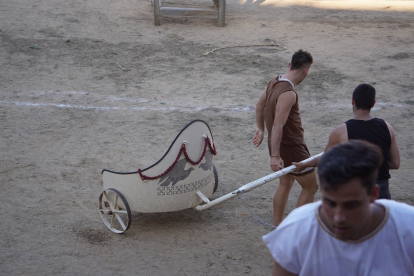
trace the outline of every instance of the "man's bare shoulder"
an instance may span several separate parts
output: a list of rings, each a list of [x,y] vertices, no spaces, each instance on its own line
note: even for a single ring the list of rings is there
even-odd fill
[[[347,128],[345,123],[344,123],[340,125],[339,125],[332,130],[331,134],[338,135],[348,134],[347,133]]]
[[[391,127],[391,123],[390,125],[387,121],[384,121],[386,124],[390,132],[390,133],[394,133],[394,130],[392,126]]]
[[[281,100],[283,103],[283,104],[287,104],[288,103],[292,105],[296,103],[296,93],[294,91],[290,90],[288,91],[286,91],[281,94],[278,99],[278,104]]]
[[[337,144],[341,143],[348,142],[348,137],[346,124],[344,123],[335,128],[330,134],[328,143],[325,149],[325,151]]]

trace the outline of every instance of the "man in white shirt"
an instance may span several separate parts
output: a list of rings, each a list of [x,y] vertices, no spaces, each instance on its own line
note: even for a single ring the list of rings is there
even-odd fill
[[[337,276],[346,275],[414,275],[414,207],[391,200],[378,200],[379,188],[375,183],[379,167],[382,161],[381,151],[376,145],[356,140],[331,147],[324,155],[318,165],[318,173],[321,190],[321,201],[305,205],[296,209],[279,225],[277,229],[262,237],[274,259],[272,275],[333,275]]]

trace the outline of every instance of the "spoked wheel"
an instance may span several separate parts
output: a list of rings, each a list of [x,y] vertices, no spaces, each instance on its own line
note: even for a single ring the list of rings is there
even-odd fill
[[[215,181],[215,187],[214,185],[213,193],[215,193],[218,187],[218,174],[215,166],[213,164],[213,169]]]
[[[130,227],[131,223],[131,211],[129,206],[124,196],[120,192],[113,188],[109,188],[101,193],[99,200],[99,208],[100,214],[104,223],[109,229],[115,233],[122,233],[126,231]]]

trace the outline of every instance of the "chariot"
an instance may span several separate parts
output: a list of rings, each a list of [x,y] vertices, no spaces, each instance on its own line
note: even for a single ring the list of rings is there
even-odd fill
[[[222,202],[266,183],[294,170],[296,166],[291,166],[247,184],[236,190],[212,201],[208,199],[218,188],[218,174],[213,162],[214,157],[217,153],[211,131],[207,123],[201,120],[194,120],[185,126],[176,137],[163,157],[153,165],[145,169],[132,172],[117,172],[104,169],[102,173],[103,191],[99,197],[99,211],[105,225],[112,231],[116,233],[123,233],[131,226],[131,212],[147,213],[176,211],[191,208],[201,211],[209,208]]]

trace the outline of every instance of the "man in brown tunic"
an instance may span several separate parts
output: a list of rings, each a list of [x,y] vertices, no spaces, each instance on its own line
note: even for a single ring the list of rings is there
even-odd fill
[[[268,134],[268,142],[269,154],[271,158],[270,164],[273,172],[289,166],[294,162],[299,162],[310,157],[310,155],[304,140],[304,132],[301,121],[298,97],[295,86],[305,79],[313,61],[311,54],[302,50],[298,50],[293,56],[286,73],[276,77],[269,82],[267,87],[260,97],[256,107],[256,122],[258,128],[252,141],[255,146],[259,146],[263,140],[265,123]],[[316,175],[314,168],[308,168],[299,173],[294,172],[280,177],[280,182],[273,199],[273,209],[274,225],[279,225],[282,221],[290,190],[295,180],[303,187],[297,203],[297,207],[313,202],[315,194],[318,189],[318,185]]]

